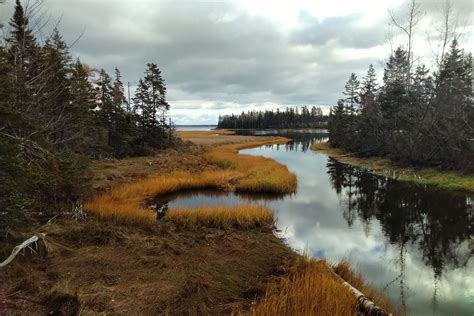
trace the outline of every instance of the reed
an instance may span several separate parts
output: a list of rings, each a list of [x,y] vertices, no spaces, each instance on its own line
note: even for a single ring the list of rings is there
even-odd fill
[[[186,225],[199,225],[218,228],[253,228],[273,225],[274,221],[272,211],[266,207],[255,205],[239,205],[235,206],[204,206],[192,209],[186,208],[178,208],[169,210],[166,215],[166,218],[179,224]]]

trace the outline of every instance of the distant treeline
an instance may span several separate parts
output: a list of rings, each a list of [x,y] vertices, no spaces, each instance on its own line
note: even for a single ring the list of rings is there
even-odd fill
[[[331,110],[328,124],[330,144],[335,147],[341,147],[365,156],[375,155],[389,157],[394,160],[405,163],[474,170],[474,156],[473,152],[474,142],[474,117],[472,79],[472,56],[459,48],[457,40],[453,40],[449,49],[439,63],[439,68],[432,74],[422,63],[412,70],[413,60],[408,52],[401,48],[396,49],[390,57],[384,70],[383,84],[377,85],[375,70],[371,65],[361,84],[353,72],[345,86],[344,96]]]
[[[239,115],[233,115],[220,116],[217,127],[219,128],[234,129],[254,129],[277,128],[314,128],[325,127],[327,123],[327,116],[323,115],[321,108],[313,106],[310,110],[307,106],[302,106],[301,109],[297,107],[287,107],[285,111],[276,110],[256,111],[249,111],[246,113],[243,112]]]
[[[156,64],[148,64],[143,78],[139,82],[132,102],[127,102],[119,69],[115,69],[115,75],[113,79],[103,70],[96,70],[82,63],[79,59],[73,60],[68,48],[57,27],[44,42],[36,38],[32,25],[43,25],[37,21],[31,23],[29,19],[41,19],[39,1],[28,7],[27,13],[21,3],[17,0],[14,13],[0,45],[0,176],[0,209],[8,213],[17,210],[24,210],[42,203],[49,211],[64,202],[72,202],[82,197],[88,185],[86,174],[87,157],[120,157],[144,154],[155,148],[168,146],[171,126],[168,116],[169,105],[166,100],[166,87],[160,71]]]

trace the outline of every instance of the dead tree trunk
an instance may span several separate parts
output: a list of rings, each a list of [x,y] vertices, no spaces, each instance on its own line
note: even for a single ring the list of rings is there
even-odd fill
[[[4,267],[11,263],[19,253],[23,250],[27,248],[36,253],[42,256],[46,256],[46,248],[44,242],[44,238],[46,234],[42,233],[38,233],[26,240],[22,243],[14,248],[10,256],[4,261],[0,263],[0,268]],[[42,245],[38,244],[42,242]]]

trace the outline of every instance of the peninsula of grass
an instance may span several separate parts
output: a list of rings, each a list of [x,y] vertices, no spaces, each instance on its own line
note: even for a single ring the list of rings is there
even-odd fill
[[[311,145],[311,149],[316,152],[320,151],[342,163],[351,165],[369,170],[375,174],[396,179],[402,181],[408,181],[423,185],[428,185],[444,189],[456,191],[474,192],[474,175],[467,175],[454,171],[441,170],[432,168],[419,168],[398,166],[388,159],[379,157],[358,157],[353,153],[337,148],[333,148],[328,142]]]
[[[288,171],[287,167],[282,165],[271,159],[260,157],[239,154],[238,150],[274,143],[283,143],[288,140],[284,138],[272,138],[270,139],[255,140],[243,143],[221,145],[210,149],[204,154],[211,163],[217,165],[221,169],[204,171],[199,173],[193,173],[186,171],[176,171],[166,175],[149,177],[135,182],[122,184],[100,194],[85,202],[84,207],[86,211],[102,220],[116,220],[121,222],[148,225],[156,223],[155,213],[146,207],[146,201],[158,196],[184,190],[207,189],[261,193],[290,194],[296,190],[296,176]],[[238,212],[246,212],[250,210],[251,214],[256,214],[252,208],[238,208]],[[241,218],[249,219],[248,214]]]

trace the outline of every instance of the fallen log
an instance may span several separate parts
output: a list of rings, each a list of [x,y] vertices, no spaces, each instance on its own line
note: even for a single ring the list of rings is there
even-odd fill
[[[371,300],[367,297],[361,292],[346,281],[340,276],[330,267],[330,269],[335,276],[335,277],[339,279],[343,285],[347,287],[357,299],[358,306],[359,310],[365,314],[363,315],[374,316],[389,316],[393,315],[388,313],[379,306],[377,305]]]
[[[11,254],[10,255],[7,259],[0,263],[0,268],[4,267],[11,263],[20,252],[25,249],[28,248],[34,252],[36,252],[37,249],[40,254],[42,253],[41,249],[45,249],[45,247],[41,248],[38,244],[38,242],[43,241],[44,244],[44,237],[47,235],[43,233],[38,233],[26,240],[24,242],[17,246],[13,249]],[[31,246],[31,245],[35,245],[36,250],[35,251]]]

